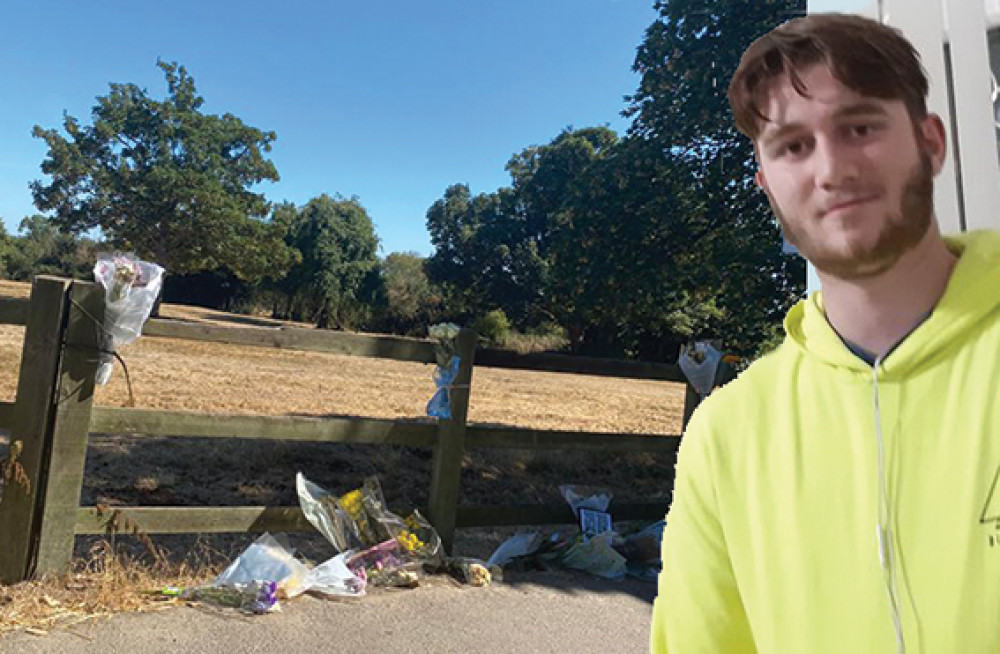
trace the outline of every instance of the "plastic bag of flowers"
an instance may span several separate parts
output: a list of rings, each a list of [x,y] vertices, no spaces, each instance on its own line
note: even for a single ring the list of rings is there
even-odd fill
[[[218,575],[211,585],[216,588],[233,587],[239,584],[248,584],[255,581],[273,581],[277,586],[278,598],[292,598],[306,591],[305,584],[310,572],[306,565],[294,557],[292,549],[268,533],[264,533],[235,559],[223,572]]]
[[[359,597],[365,595],[366,585],[366,579],[350,570],[347,564],[348,558],[354,554],[350,550],[339,554],[310,570],[304,585],[307,591],[313,594]]]
[[[376,535],[381,543],[392,538],[400,544],[402,556],[409,561],[436,565],[440,561],[441,543],[440,536],[429,522],[416,509],[405,519],[388,510],[378,478],[373,476],[365,479],[361,492],[363,508]]]
[[[486,562],[479,559],[464,557],[446,557],[443,561],[443,566],[448,573],[463,583],[478,587],[485,587],[491,583],[493,576]]]
[[[359,491],[356,502],[345,503],[346,496],[339,498],[305,478],[300,471],[296,476],[296,488],[302,513],[312,525],[331,542],[338,552],[361,549],[375,544],[374,535],[369,536],[367,527],[362,535],[359,519],[364,523],[364,516],[357,512],[361,509]]]
[[[254,581],[246,583],[218,586],[213,585],[180,589],[172,587],[165,588],[161,591],[163,595],[180,597],[185,600],[201,602],[217,606],[237,609],[243,612],[259,615],[275,611],[280,611],[277,595],[277,584],[272,581]]]
[[[441,538],[433,527],[416,509],[405,519],[388,510],[377,476],[365,479],[362,486],[344,494],[338,498],[298,473],[296,483],[300,504],[307,519],[341,552],[370,549],[379,546],[385,549],[387,540],[399,543],[398,556],[408,563],[424,563],[435,565],[439,560],[441,549]]]
[[[419,584],[421,567],[406,556],[399,542],[395,539],[390,539],[363,551],[350,555],[347,559],[347,566],[357,576],[365,579],[367,584],[380,587],[415,587]]]
[[[139,260],[133,254],[100,254],[94,268],[95,280],[102,284],[105,290],[105,313],[104,322],[105,342],[102,347],[109,351],[102,354],[96,380],[99,385],[108,383],[113,367],[112,354],[122,346],[130,343],[138,338],[159,294],[162,283],[163,268],[156,264]]]

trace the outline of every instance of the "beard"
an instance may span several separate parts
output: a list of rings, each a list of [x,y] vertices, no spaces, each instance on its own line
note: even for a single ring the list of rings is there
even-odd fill
[[[880,232],[877,236],[874,244],[855,246],[846,251],[826,247],[822,242],[814,238],[801,226],[788,220],[770,196],[769,202],[787,241],[796,247],[802,256],[821,272],[843,280],[853,280],[875,277],[891,269],[902,256],[917,245],[925,236],[933,221],[933,168],[930,156],[921,149],[919,161],[903,186],[898,210],[886,215]]]

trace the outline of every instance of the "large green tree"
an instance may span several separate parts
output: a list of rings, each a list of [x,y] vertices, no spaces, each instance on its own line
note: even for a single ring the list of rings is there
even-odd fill
[[[805,0],[719,0],[709,3],[697,0],[662,0],[654,4],[659,13],[638,50],[634,68],[642,78],[625,114],[634,118],[628,137],[639,143],[665,197],[674,197],[679,184],[688,187],[689,205],[699,206],[698,217],[687,238],[707,281],[716,286],[721,317],[713,329],[728,347],[750,354],[771,335],[787,307],[801,295],[804,287],[804,263],[799,257],[781,254],[781,236],[763,194],[753,187],[755,164],[751,142],[735,129],[725,91],[744,49],[757,37],[805,11]]]
[[[719,290],[704,252],[705,242],[691,237],[706,220],[705,208],[682,175],[671,176],[662,174],[667,167],[649,156],[644,143],[628,139],[616,145],[579,176],[576,191],[558,214],[556,235],[552,248],[550,281],[547,293],[559,323],[566,329],[574,350],[607,356],[627,356],[655,360],[670,360],[681,342],[710,331],[721,315],[718,306]]]
[[[620,140],[609,128],[566,129],[548,144],[525,149],[510,160],[511,187],[473,197],[466,186],[452,186],[428,213],[428,226],[436,251],[427,264],[432,280],[442,283],[449,312],[467,318],[501,307],[520,326],[552,318],[565,329],[576,352],[672,361],[683,341],[701,337],[720,337],[728,349],[750,354],[772,335],[786,308],[801,294],[805,273],[801,259],[782,254],[780,234],[764,198],[753,185],[754,162],[751,144],[733,128],[725,87],[744,49],[753,39],[804,9],[802,0],[718,0],[708,3],[691,0],[665,0],[655,4],[659,14],[636,53],[635,70],[641,74],[639,89],[630,98],[626,114],[634,119],[628,134]]]
[[[286,308],[278,313],[295,319],[311,321],[324,328],[345,328],[356,327],[368,318],[369,310],[378,289],[378,241],[373,224],[365,209],[356,198],[336,198],[323,194],[297,210],[291,205],[284,204],[276,210],[275,224],[285,227],[287,244],[301,254],[301,258],[277,284],[287,297]]]
[[[443,289],[449,314],[465,322],[484,311],[484,307],[498,302],[497,280],[503,276],[504,264],[510,249],[509,244],[496,236],[505,221],[504,204],[508,204],[509,192],[483,193],[473,196],[468,185],[456,184],[446,189],[444,196],[433,204],[427,212],[426,223],[435,251],[427,263],[427,271],[431,280]]]
[[[440,293],[435,286],[431,284],[425,269],[426,260],[415,252],[394,252],[385,257],[381,264],[381,274],[384,285],[384,300],[378,327],[383,331],[402,334],[424,336],[428,326],[434,323],[440,310],[441,298]]]
[[[40,211],[51,212],[55,225],[78,234],[98,227],[110,243],[165,266],[170,272],[181,274],[226,267],[242,279],[252,280],[280,272],[291,261],[280,231],[266,221],[269,206],[263,194],[252,190],[258,182],[279,179],[275,165],[266,157],[276,134],[251,127],[232,114],[217,115],[202,113],[203,98],[198,95],[192,76],[178,63],[157,62],[167,79],[167,98],[158,101],[135,84],[111,84],[109,95],[98,97],[88,126],[71,116],[64,116],[63,131],[34,127],[34,135],[47,143],[48,153],[40,168],[51,179],[31,183],[34,202]]]
[[[584,172],[618,142],[615,132],[605,127],[565,130],[546,145],[529,147],[510,158],[506,168],[511,177],[511,186],[474,196],[466,185],[453,185],[427,212],[427,225],[436,251],[427,263],[431,279],[444,287],[446,305],[456,315],[469,319],[500,307],[521,328],[553,320],[556,314],[547,292],[552,243],[556,238],[557,216],[579,193],[579,182]]]

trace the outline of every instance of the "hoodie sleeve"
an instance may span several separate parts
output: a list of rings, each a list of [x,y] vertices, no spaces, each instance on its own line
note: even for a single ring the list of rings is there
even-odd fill
[[[750,654],[756,651],[749,625],[738,591],[720,521],[713,481],[708,432],[699,418],[704,419],[704,410],[695,414],[681,443],[676,470],[675,490],[664,533],[662,552],[663,567],[658,582],[658,595],[654,602],[650,638],[651,654],[699,654],[703,653]]]

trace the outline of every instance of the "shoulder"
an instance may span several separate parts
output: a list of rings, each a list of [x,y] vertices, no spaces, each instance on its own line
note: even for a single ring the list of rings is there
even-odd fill
[[[797,354],[794,347],[786,341],[772,351],[756,360],[733,380],[717,389],[698,406],[697,413],[709,414],[714,422],[734,412],[741,414],[749,407],[758,407],[775,401],[775,382],[788,374],[790,367],[794,365]]]

